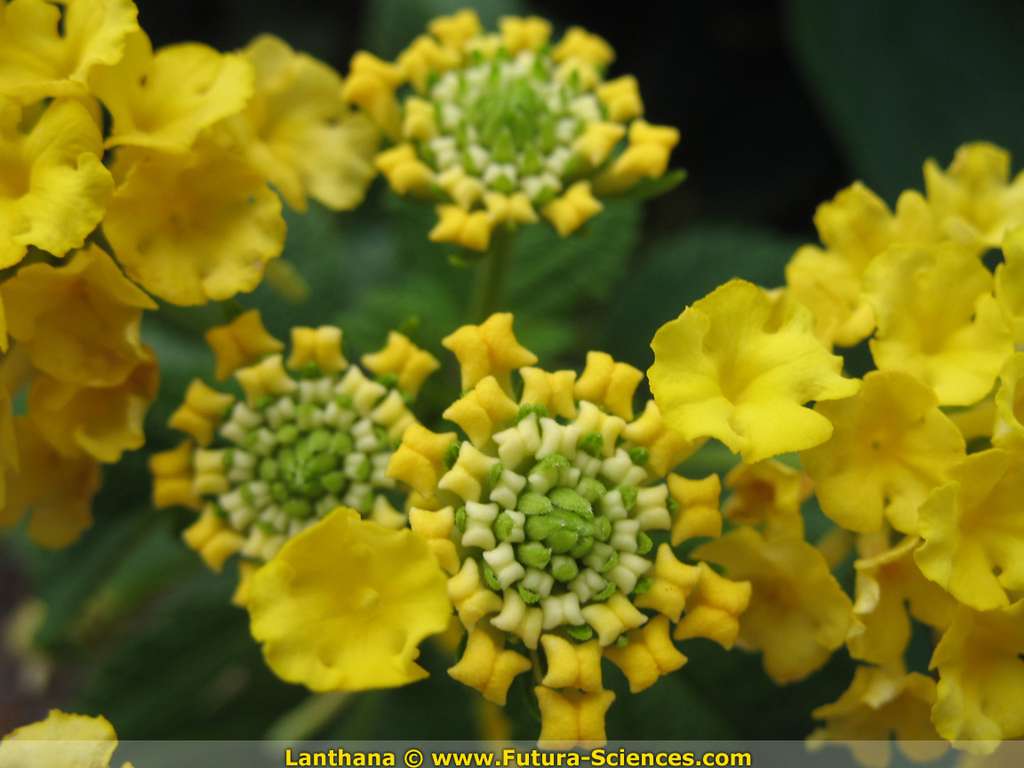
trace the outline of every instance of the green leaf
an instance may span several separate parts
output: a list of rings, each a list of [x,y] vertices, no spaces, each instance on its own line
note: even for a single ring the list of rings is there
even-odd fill
[[[1020,97],[1020,73],[1024,67],[1024,55],[1019,32],[1024,22],[1024,5],[1011,3],[937,3],[921,0],[902,2],[863,0],[854,4],[840,0],[795,0],[789,4],[788,25],[796,59],[852,165],[855,175],[892,202],[904,187],[921,187],[921,163],[930,156],[945,166],[960,143],[982,139],[997,142],[1021,156],[1024,152],[1024,101]]]

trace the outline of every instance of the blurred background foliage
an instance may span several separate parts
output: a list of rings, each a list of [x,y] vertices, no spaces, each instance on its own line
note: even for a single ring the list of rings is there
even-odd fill
[[[797,245],[814,239],[813,208],[854,179],[861,179],[892,203],[901,188],[921,185],[920,165],[930,155],[945,165],[963,140],[991,139],[1020,154],[1024,140],[1024,102],[1019,95],[1024,5],[1012,0],[890,0],[623,4],[493,0],[473,3],[487,22],[504,13],[541,13],[561,27],[579,23],[608,38],[619,54],[613,70],[637,74],[651,121],[679,125],[684,136],[674,162],[690,171],[687,183],[651,203],[619,202],[568,241],[539,226],[520,239],[501,307],[516,310],[522,339],[551,366],[579,366],[588,348],[601,348],[644,369],[650,362],[649,340],[657,327],[731,275],[770,285],[782,282],[784,264]],[[450,662],[439,645],[423,649],[431,680],[401,690],[363,694],[317,712],[302,689],[282,684],[267,671],[248,633],[246,613],[228,605],[236,574],[209,574],[177,538],[188,517],[152,511],[144,452],[110,468],[95,508],[97,523],[74,548],[54,553],[38,551],[17,533],[0,540],[0,621],[22,628],[0,650],[0,733],[42,715],[48,706],[108,715],[123,739],[261,738],[299,725],[323,738],[467,738],[479,732],[478,699],[443,674]],[[471,274],[449,266],[444,249],[426,242],[431,211],[396,200],[377,182],[364,208],[338,216],[315,207],[305,216],[290,215],[285,258],[312,287],[305,303],[284,302],[265,286],[241,303],[262,308],[270,329],[281,335],[293,324],[341,323],[350,358],[376,347],[390,327],[399,327],[450,363],[437,341],[465,318]],[[691,640],[688,666],[639,696],[621,695],[608,720],[611,738],[803,738],[811,729],[811,708],[836,698],[849,681],[853,666],[842,653],[807,681],[780,690],[763,675],[758,657]],[[158,45],[194,38],[228,50],[267,30],[343,70],[356,47],[393,57],[433,16],[464,5],[446,0],[382,0],[324,3],[311,0],[138,0],[143,25]],[[163,449],[175,441],[164,425],[191,377],[213,372],[200,331],[224,319],[220,307],[162,311],[146,319],[145,337],[159,352],[163,375],[160,397],[149,416],[149,450]],[[423,418],[430,419],[456,385],[453,365],[425,393]],[[513,735],[529,738],[537,728],[513,692]],[[695,474],[725,465],[722,451],[701,456],[689,469]],[[622,695],[625,681],[609,666],[608,681]],[[46,603],[45,615],[32,609],[32,595]],[[36,651],[26,652],[24,638],[34,636]]]

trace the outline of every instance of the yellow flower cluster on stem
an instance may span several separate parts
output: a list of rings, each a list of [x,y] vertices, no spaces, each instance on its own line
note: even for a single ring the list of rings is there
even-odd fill
[[[301,211],[310,197],[335,210],[357,206],[372,176],[379,132],[368,118],[351,110],[341,98],[343,79],[332,69],[271,36],[258,37],[240,52],[224,53],[194,42],[153,49],[131,0],[76,0],[71,4],[40,0],[0,2],[0,445],[0,524],[13,525],[28,514],[30,535],[48,546],[68,545],[88,525],[90,500],[98,485],[99,466],[143,445],[142,421],[157,388],[158,366],[153,352],[139,341],[142,312],[157,308],[150,296],[179,305],[205,304],[255,289],[268,262],[281,254],[285,233],[279,196]],[[15,418],[12,402],[27,392],[27,412]]]

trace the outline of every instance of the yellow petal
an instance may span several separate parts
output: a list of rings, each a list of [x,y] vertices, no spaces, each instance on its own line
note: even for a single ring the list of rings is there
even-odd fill
[[[462,390],[467,390],[488,375],[493,375],[506,391],[510,390],[510,371],[537,363],[537,357],[518,342],[512,329],[513,315],[509,313],[495,313],[479,325],[464,325],[442,340],[442,345],[454,353],[460,365]]]
[[[812,318],[807,310],[784,299],[778,307],[760,288],[741,280],[732,280],[685,310],[679,318],[661,327],[652,342],[656,360],[648,373],[652,391],[667,423],[689,440],[707,436],[718,438],[750,463],[788,451],[805,449],[826,441],[833,429],[826,418],[803,406],[806,402],[839,399],[855,394],[860,383],[840,376],[841,358],[831,355],[812,332]]]
[[[542,685],[552,688],[573,688],[593,693],[601,691],[602,687],[601,660],[601,647],[595,639],[581,644],[557,635],[545,634],[540,637],[547,664],[547,671],[542,681]]]
[[[540,685],[535,690],[541,713],[541,731],[538,741],[539,746],[548,749],[569,749],[578,744],[589,746],[599,746],[606,743],[605,716],[616,696],[610,691],[601,691],[593,693],[583,693],[572,691],[559,692]]]
[[[526,657],[513,651],[504,649],[505,635],[481,624],[472,630],[462,657],[459,662],[448,670],[449,675],[463,684],[478,690],[486,700],[500,706],[505,706],[508,689],[516,676],[532,668],[532,662]]]
[[[342,507],[287,542],[280,552],[251,579],[248,604],[253,635],[262,645],[267,664],[285,681],[304,684],[314,690],[360,690],[401,686],[425,677],[427,673],[415,663],[422,639],[446,630],[451,609],[445,593],[445,578],[423,540],[410,531],[391,531],[375,523],[361,520],[356,512]]]
[[[269,334],[263,324],[259,310],[254,309],[239,314],[230,323],[212,328],[205,333],[205,340],[215,354],[216,360],[216,379],[225,380],[238,369],[256,362],[265,356],[283,350],[283,343]]]
[[[109,768],[112,756],[118,745],[117,737],[112,726],[105,718],[65,713],[55,709],[50,711],[45,720],[20,727],[5,736],[0,744],[0,766],[7,768],[18,768],[32,766],[47,766],[75,768]]]
[[[650,687],[662,676],[680,669],[687,661],[687,657],[675,648],[669,635],[669,620],[664,616],[657,616],[640,629],[632,632],[628,635],[629,642],[623,647],[609,647],[604,653],[627,676],[631,693],[638,693]]]

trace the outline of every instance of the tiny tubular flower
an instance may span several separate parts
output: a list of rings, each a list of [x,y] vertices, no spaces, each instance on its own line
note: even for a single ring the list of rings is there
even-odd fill
[[[174,449],[152,454],[149,459],[149,468],[153,481],[152,497],[154,506],[158,508],[177,506],[187,507],[198,511],[202,505],[200,497],[194,490],[192,476],[192,467],[194,447],[190,440],[185,440]]]
[[[636,674],[634,687],[647,686],[652,663],[662,674],[682,664],[667,635],[702,579],[706,586],[689,619],[693,629],[682,637],[724,637],[723,625],[731,623],[733,638],[751,586],[729,582],[706,567],[680,563],[666,542],[655,552],[657,540],[668,536],[674,519],[687,514],[677,499],[710,508],[690,517],[689,535],[717,536],[721,527],[718,476],[699,482],[665,474],[693,447],[668,432],[656,408],[647,407],[634,419],[632,396],[643,374],[603,353],[590,353],[582,376],[568,370],[551,373],[533,366],[537,358],[514,340],[512,315],[493,315],[479,325],[463,326],[443,341],[460,361],[465,394],[443,414],[461,428],[457,434],[435,435],[415,426],[407,431],[390,470],[417,493],[410,520],[449,575],[448,593],[464,629],[498,632],[532,650],[542,647],[546,666],[533,670],[547,699],[542,742],[564,732],[573,743],[603,735],[603,711],[610,702],[601,689],[600,657],[613,654]],[[580,734],[579,706],[596,717]],[[477,688],[488,684],[482,677],[469,683]],[[632,631],[656,622],[647,634]],[[642,650],[618,652],[636,642]],[[564,714],[566,723],[551,725]]]
[[[368,378],[358,366],[347,363],[341,351],[342,330],[328,326],[294,329],[291,352],[286,365],[278,343],[264,332],[258,313],[211,331],[208,335],[226,370],[246,360],[257,362],[233,371],[247,398],[240,401],[197,380],[190,385],[184,403],[172,417],[170,426],[188,433],[201,448],[193,452],[187,444],[153,463],[155,500],[159,506],[184,504],[195,508],[197,498],[205,511],[242,544],[237,548],[244,560],[259,563],[270,559],[288,540],[340,506],[348,506],[385,527],[402,527],[406,520],[387,497],[395,482],[386,474],[396,446],[415,419],[406,402],[407,395],[389,377],[379,381]],[[404,354],[413,359],[421,352],[410,343]],[[194,536],[211,531],[210,522]],[[435,458],[440,466],[444,451]]]
[[[1013,351],[1012,332],[997,301],[992,295],[992,276],[975,255],[957,244],[948,243],[936,246],[893,247],[874,260],[864,276],[864,290],[877,316],[877,331],[870,344],[873,359],[879,370],[900,370],[909,373],[934,389],[940,405],[971,405],[989,393],[1004,362]]]
[[[803,473],[777,460],[768,460],[752,464],[740,463],[725,476],[725,485],[731,492],[722,509],[723,517],[734,524],[763,525],[765,535],[769,537],[792,535],[803,537],[804,529],[801,504],[810,494],[810,479]]]
[[[687,657],[676,649],[669,635],[669,619],[664,616],[658,616],[639,629],[632,631],[629,635],[629,642],[621,648],[613,647],[607,650],[607,657],[626,674],[631,693],[638,693],[650,687],[662,676],[678,670],[687,663]]]
[[[831,354],[812,333],[812,317],[806,309],[782,297],[776,304],[760,287],[735,278],[686,309],[679,317],[660,328],[651,344],[656,360],[648,372],[652,392],[668,425],[690,440],[714,436],[751,463],[791,450],[801,450],[823,443],[831,436],[832,426],[825,417],[804,406],[809,401],[836,400],[854,395],[860,382],[840,376],[842,359]]]
[[[702,536],[718,537],[722,533],[722,514],[720,510],[721,480],[717,474],[712,474],[700,479],[689,479],[672,473],[667,479],[671,499],[678,505],[679,510],[673,525],[671,535],[672,545],[676,546],[689,539]]]
[[[748,647],[762,651],[765,671],[776,683],[783,684],[803,679],[824,664],[833,652],[845,642],[852,619],[852,604],[830,571],[820,551],[799,538],[765,539],[752,528],[739,528],[697,548],[693,556],[724,566],[730,578],[749,580],[752,589],[749,605],[740,618],[740,640]]]
[[[504,648],[505,639],[504,634],[484,625],[476,626],[470,633],[465,650],[458,663],[448,670],[448,674],[456,680],[479,691],[486,700],[500,706],[505,705],[509,687],[516,676],[530,669],[532,665],[530,659],[514,651]]]
[[[1024,178],[1019,173],[1010,180],[1011,158],[1009,152],[990,143],[976,142],[963,145],[958,148],[949,167],[943,171],[932,158],[925,162],[924,176],[928,202],[938,221],[939,225],[948,237],[975,248],[999,246],[1007,230],[1024,223]]]
[[[354,510],[341,507],[288,541],[278,555],[252,575],[246,602],[253,635],[263,646],[264,656],[271,668],[284,680],[303,684],[315,691],[352,691],[400,686],[424,678],[428,673],[416,663],[421,640],[442,632],[448,627],[451,608],[445,593],[445,577],[423,540],[411,531],[390,529],[363,518]]]
[[[557,691],[539,685],[535,690],[541,713],[541,732],[538,742],[541,747],[553,749],[569,749],[577,745],[598,746],[606,743],[605,716],[615,698],[614,692],[604,690],[592,693],[572,691]]]
[[[53,708],[44,720],[19,727],[4,736],[0,742],[0,765],[11,768],[19,768],[23,766],[73,766],[77,768],[110,768],[114,753],[118,745],[118,739],[113,727],[106,718],[66,713]],[[130,763],[124,763],[122,768],[131,768]]]
[[[492,246],[492,230],[511,230],[536,221],[539,210],[563,237],[573,233],[604,208],[590,186],[597,179],[608,189],[600,194],[624,194],[641,181],[664,176],[679,132],[642,122],[643,106],[636,79],[628,75],[605,82],[604,69],[615,55],[606,41],[575,26],[555,45],[548,44],[552,24],[539,17],[502,17],[499,34],[486,32],[474,11],[467,10],[436,19],[390,64],[365,53],[356,54],[342,92],[345,99],[368,114],[393,143],[378,154],[376,164],[397,194],[441,199],[430,239],[472,251],[488,251]],[[605,167],[609,157],[616,157],[612,168]]]
[[[186,392],[184,402],[171,416],[168,422],[169,427],[190,435],[200,446],[210,445],[217,429],[235,402],[235,397],[229,393],[220,392],[208,386],[201,379],[193,379]]]
[[[886,522],[902,533],[916,533],[918,509],[930,492],[946,481],[950,468],[965,456],[965,442],[955,424],[940,410],[934,391],[908,374],[895,370],[870,372],[864,379],[860,393],[846,400],[819,404],[815,409],[832,423],[834,430],[831,440],[802,454],[801,459],[814,484],[822,511],[842,527],[853,531],[870,533],[879,530]]]
[[[431,354],[415,345],[409,338],[392,330],[388,335],[386,344],[379,352],[362,355],[361,362],[363,366],[379,377],[395,377],[399,389],[413,397],[417,395],[425,380],[440,367],[439,361]]]
[[[597,198],[592,194],[590,182],[586,181],[579,181],[570,186],[563,195],[554,199],[542,208],[543,215],[552,223],[559,235],[564,237],[570,235],[602,210],[603,206]]]
[[[284,347],[283,343],[271,335],[264,326],[258,310],[248,310],[240,314],[229,323],[211,328],[205,335],[205,340],[215,355],[216,363],[215,377],[219,380],[225,380],[239,369],[250,365],[270,354],[282,351]]]
[[[674,639],[679,640],[701,637],[712,640],[727,650],[732,648],[740,631],[740,616],[748,607],[752,593],[750,581],[733,581],[718,574],[705,563],[697,563],[699,576],[692,592],[687,598],[685,614],[677,625],[673,635]]]
[[[960,602],[977,610],[991,610],[1008,606],[1024,588],[1024,524],[1019,513],[1019,500],[1024,492],[1024,464],[1018,456],[996,448],[970,454],[950,470],[948,482],[932,491],[919,509],[919,529],[923,544],[914,554],[917,563],[924,575],[948,591]]]
[[[836,701],[813,710],[812,717],[825,722],[809,736],[809,748],[818,749],[830,741],[837,741],[848,747],[861,765],[883,768],[890,763],[892,750],[890,741],[894,739],[896,748],[913,763],[927,763],[936,760],[948,749],[938,738],[929,716],[936,697],[935,681],[921,673],[905,673],[899,669],[861,666],[857,668],[850,686]]]
[[[227,559],[241,550],[246,542],[245,538],[233,530],[211,507],[202,512],[198,519],[183,532],[182,537],[186,544],[197,553],[211,570],[218,572],[222,569]]]
[[[542,685],[553,689],[572,688],[596,694],[602,690],[602,678],[601,667],[602,649],[599,643],[594,640],[582,643],[575,643],[563,637],[553,634],[543,634],[541,640],[548,669],[542,680]]]

